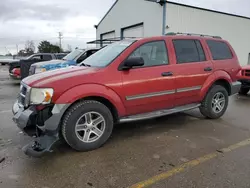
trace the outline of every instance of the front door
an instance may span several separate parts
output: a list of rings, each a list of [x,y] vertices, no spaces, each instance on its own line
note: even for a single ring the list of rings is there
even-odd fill
[[[204,84],[207,79],[213,72],[213,63],[209,59],[208,55],[204,51],[204,45],[202,41],[195,39],[176,39],[172,41],[172,43],[175,52],[176,62],[175,76],[176,74],[175,85],[177,86],[176,91],[176,105],[179,106],[187,104],[199,102],[200,100],[200,92]]]
[[[133,57],[142,57],[144,60],[144,66],[130,69],[131,70],[122,71],[123,89],[123,94],[122,98],[126,108],[127,114],[131,115],[141,113],[149,112],[161,109],[171,108],[174,107],[174,96],[175,92],[174,79],[172,72],[173,65],[171,65],[168,59],[168,56],[166,44],[164,40],[159,40],[157,41],[153,41],[142,44],[137,47],[128,58]]]

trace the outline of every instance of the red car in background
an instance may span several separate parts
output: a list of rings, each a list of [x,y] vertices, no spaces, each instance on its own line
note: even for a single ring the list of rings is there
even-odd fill
[[[12,79],[19,80],[21,79],[20,68],[14,68],[9,74]]]
[[[240,95],[247,95],[250,90],[250,65],[246,65],[248,66],[243,66],[241,72],[238,76],[239,82],[243,83],[242,84],[241,88],[239,92]]]

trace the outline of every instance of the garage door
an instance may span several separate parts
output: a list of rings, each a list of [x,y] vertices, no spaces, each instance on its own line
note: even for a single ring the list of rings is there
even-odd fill
[[[115,32],[109,32],[107,33],[101,34],[102,41],[104,39],[116,38],[115,37]]]
[[[144,35],[144,29],[143,25],[139,25],[135,26],[126,28],[123,29],[123,37],[143,37]]]

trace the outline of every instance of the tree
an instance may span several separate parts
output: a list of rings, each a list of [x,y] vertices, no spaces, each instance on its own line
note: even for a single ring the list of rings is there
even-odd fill
[[[25,47],[25,51],[27,55],[30,55],[34,53],[35,51],[35,46],[33,41],[32,40],[28,40],[27,42],[26,40]]]
[[[26,51],[25,50],[21,50],[18,52],[18,56],[27,56]]]
[[[6,56],[12,56],[12,54],[10,52],[5,55]]]
[[[57,53],[61,52],[61,50],[59,46],[58,45],[54,45],[47,41],[42,41],[38,46],[38,51],[41,53]]]

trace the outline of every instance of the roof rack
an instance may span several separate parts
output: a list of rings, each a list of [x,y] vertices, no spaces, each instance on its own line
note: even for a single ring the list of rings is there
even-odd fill
[[[99,39],[92,41],[86,43],[89,44],[110,44],[114,42],[120,41],[126,39],[137,39],[137,37],[123,37],[121,40],[121,37],[117,37],[115,38],[111,38],[103,39]]]
[[[223,38],[219,36],[215,36],[200,34],[190,33],[186,33],[176,32],[178,33],[172,32],[170,32],[164,35],[183,35],[194,36],[209,37],[220,39],[221,39]]]

